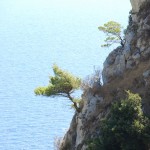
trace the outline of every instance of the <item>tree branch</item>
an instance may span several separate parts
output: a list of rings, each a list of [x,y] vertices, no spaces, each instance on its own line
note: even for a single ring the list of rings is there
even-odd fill
[[[79,107],[78,107],[76,102],[74,102],[74,98],[69,94],[71,93],[67,93],[68,98],[72,101],[74,107],[78,113],[81,111]]]

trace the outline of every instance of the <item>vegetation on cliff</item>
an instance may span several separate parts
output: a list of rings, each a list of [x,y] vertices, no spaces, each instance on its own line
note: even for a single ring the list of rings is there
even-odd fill
[[[40,87],[35,90],[36,95],[53,96],[64,96],[68,98],[72,101],[75,108],[79,113],[75,113],[69,129],[62,141],[59,141],[59,149],[62,150],[130,150],[150,150],[150,119],[145,115],[150,115],[150,104],[149,100],[150,96],[150,62],[149,58],[150,54],[149,43],[149,34],[150,29],[149,18],[149,6],[147,12],[140,12],[142,15],[133,17],[133,13],[129,18],[129,25],[124,39],[121,25],[117,22],[111,21],[98,28],[107,35],[103,46],[108,47],[118,42],[121,46],[116,49],[109,55],[104,64],[103,75],[103,79],[104,85],[101,84],[100,79],[99,72],[96,72],[96,75],[86,78],[86,80],[81,83],[80,79],[69,75],[56,66],[53,67],[55,76],[50,78],[50,85],[46,87]],[[80,87],[84,92],[82,96],[82,107],[79,107],[78,102],[71,96],[72,92]],[[138,19],[142,19],[138,23],[133,21]],[[125,90],[129,90],[139,94],[134,94]],[[141,18],[145,13],[147,17]]]
[[[104,47],[109,47],[114,44],[117,43],[121,44],[122,47],[124,47],[125,42],[123,37],[122,36],[122,29],[121,24],[117,23],[119,22],[112,21],[110,21],[106,23],[102,26],[98,27],[99,30],[105,33],[106,37],[107,38],[103,41],[106,43],[101,46]]]
[[[141,99],[139,95],[138,94],[134,94],[128,91],[127,94],[127,98],[124,100],[122,100],[113,104],[109,114],[105,120],[101,121],[100,126],[100,128],[101,134],[99,138],[92,140],[89,145],[89,150],[148,150],[150,141],[150,119],[143,114],[141,103]]]
[[[80,78],[74,76],[68,72],[61,69],[56,65],[53,65],[53,68],[54,76],[50,76],[49,85],[45,87],[40,87],[36,88],[34,92],[35,92],[36,95],[51,96],[60,96],[68,98],[73,104],[72,106],[79,112],[80,110],[78,104],[80,100],[81,99],[74,98],[72,95],[72,93],[80,88],[81,80]]]

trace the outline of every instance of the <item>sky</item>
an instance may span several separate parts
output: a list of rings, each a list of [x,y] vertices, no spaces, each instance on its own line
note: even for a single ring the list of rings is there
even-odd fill
[[[97,11],[98,15],[103,12],[103,15],[101,14],[103,16],[108,17],[105,15],[111,16],[111,14],[116,15],[122,19],[121,16],[126,11],[131,9],[130,2],[129,0],[124,1],[116,0],[12,0],[5,0],[5,3],[4,1],[0,1],[1,6],[0,7],[1,9],[6,7],[3,7],[3,5],[7,5],[7,7],[8,10],[13,13],[13,12],[17,12],[21,11],[22,12],[29,13],[32,11],[34,11],[38,13],[53,12],[57,13],[63,11],[68,12],[72,12],[76,13],[78,12],[82,12],[86,11],[87,12],[92,12],[90,13]],[[119,11],[121,12],[116,14],[115,13]]]
[[[27,16],[34,17],[41,17],[46,18],[45,14],[52,14],[50,15],[56,17],[56,16],[60,17],[60,19],[67,16],[68,17],[72,17],[72,21],[74,17],[81,17],[86,15],[89,17],[86,19],[93,19],[94,15],[95,19],[99,18],[101,24],[105,23],[106,21],[113,20],[117,21],[126,26],[128,17],[125,17],[131,9],[131,7],[130,0],[121,1],[119,0],[12,0],[1,0],[0,3],[0,13],[2,14],[6,13],[6,15],[9,14],[16,17],[17,15],[19,16],[20,14],[29,17]],[[51,16],[49,15],[46,17]],[[5,19],[5,14],[4,17]]]
[[[71,44],[76,46],[83,45],[81,48],[88,48],[91,54],[91,57],[96,57],[91,53],[95,53],[92,47],[95,41],[94,49],[97,49],[97,51],[102,52],[100,45],[103,40],[103,34],[98,30],[98,26],[102,25],[108,21],[113,20],[119,22],[125,29],[128,22],[128,14],[131,9],[130,0],[123,1],[117,0],[12,0],[0,0],[0,19],[1,23],[0,26],[0,30],[2,33],[1,41],[2,39],[4,40],[0,43],[4,43],[12,41],[12,46],[16,46],[19,43],[19,45],[23,43],[28,43],[32,40],[32,45],[35,49],[39,49],[38,47],[46,48],[53,47],[56,51],[60,47],[65,47],[65,50],[71,48]],[[106,58],[110,50],[104,49],[102,50],[108,53],[99,53],[99,56],[103,55],[105,57],[98,63],[103,64],[104,59]],[[14,43],[12,39],[17,38]],[[64,62],[63,58],[60,62]],[[54,62],[58,62],[55,59]],[[14,44],[16,41],[17,44]],[[4,33],[10,34],[8,35]],[[59,47],[56,46],[59,45]]]

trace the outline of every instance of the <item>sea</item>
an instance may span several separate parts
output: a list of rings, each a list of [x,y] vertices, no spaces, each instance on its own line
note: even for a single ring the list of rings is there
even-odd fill
[[[69,127],[74,111],[71,107],[71,103],[68,99],[60,97],[52,97],[35,96],[34,89],[39,86],[46,86],[49,82],[49,76],[53,75],[52,65],[56,64],[61,68],[68,71],[77,76],[83,79],[88,75],[92,74],[95,66],[102,70],[104,61],[112,49],[100,48],[105,36],[98,30],[98,26],[110,20],[114,20],[118,21],[126,27],[128,20],[128,13],[131,8],[130,3],[117,0],[50,0],[1,0],[0,3],[0,150],[55,150],[54,141],[58,138],[63,136]],[[120,8],[119,5],[123,5],[127,7]]]

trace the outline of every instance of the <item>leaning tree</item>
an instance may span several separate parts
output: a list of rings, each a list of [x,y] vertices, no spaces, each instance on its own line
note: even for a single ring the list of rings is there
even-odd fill
[[[48,86],[43,87],[39,87],[34,90],[36,91],[34,91],[36,95],[51,96],[60,96],[68,98],[73,104],[72,106],[76,109],[77,112],[80,112],[80,109],[78,104],[80,100],[81,99],[74,98],[72,95],[73,92],[74,94],[74,91],[79,89],[80,88],[81,80],[80,78],[74,76],[68,72],[61,69],[56,65],[53,65],[53,68],[54,76],[50,76],[50,78]]]

